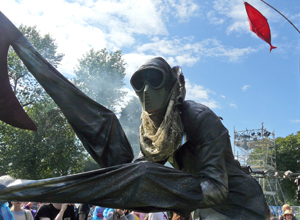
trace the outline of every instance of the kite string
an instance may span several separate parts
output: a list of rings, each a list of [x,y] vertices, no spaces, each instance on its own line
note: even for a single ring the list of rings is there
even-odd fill
[[[273,9],[285,18],[296,30],[300,33],[300,32],[294,24],[287,18],[281,13],[276,9],[267,3],[263,0],[261,0],[261,1]]]

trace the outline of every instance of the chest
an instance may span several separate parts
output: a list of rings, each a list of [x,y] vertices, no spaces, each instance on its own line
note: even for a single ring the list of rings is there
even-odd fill
[[[25,212],[24,211],[20,212],[17,212],[13,211],[12,213],[14,217],[15,220],[27,220],[25,214]]]
[[[181,170],[187,172],[195,174],[199,173],[198,172],[197,162],[199,162],[197,158],[200,149],[196,149],[195,147],[191,145],[189,141],[188,141],[184,144],[176,151],[175,152],[172,157],[169,158],[169,161],[175,169]]]

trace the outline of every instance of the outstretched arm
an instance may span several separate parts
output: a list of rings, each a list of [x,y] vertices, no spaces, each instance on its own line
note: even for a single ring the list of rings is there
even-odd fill
[[[133,151],[117,118],[114,113],[104,107],[91,99],[79,90],[40,55],[30,43],[10,21],[0,12],[0,28],[5,32],[4,34],[10,39],[14,39],[10,43],[20,58],[28,69],[60,108],[87,150],[90,154],[101,167],[106,167],[131,162],[133,158]]]

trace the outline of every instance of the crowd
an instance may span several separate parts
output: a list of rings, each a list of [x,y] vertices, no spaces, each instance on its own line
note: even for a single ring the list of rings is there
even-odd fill
[[[143,213],[132,211],[119,209],[115,209],[96,206],[94,206],[87,204],[81,204],[77,205],[73,204],[51,203],[45,203],[23,202],[13,201],[4,205],[0,203],[0,220],[192,220],[191,216],[188,218],[183,218],[175,213],[171,212]]]
[[[187,218],[182,217],[173,212],[144,213],[126,210],[118,209],[107,208],[98,206],[94,206],[87,204],[73,204],[51,203],[20,202],[16,201],[14,201],[4,204],[0,204],[0,220],[192,220],[192,214]],[[292,208],[287,204],[283,204],[281,214],[279,214],[279,218],[271,217],[271,220],[297,220],[296,215]]]

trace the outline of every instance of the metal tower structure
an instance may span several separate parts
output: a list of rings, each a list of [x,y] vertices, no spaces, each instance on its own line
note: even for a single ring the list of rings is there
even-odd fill
[[[241,131],[236,131],[234,128],[234,152],[236,152],[236,159],[240,162],[242,166],[250,166],[254,173],[264,173],[263,178],[257,178],[263,176],[259,175],[253,175],[257,180],[260,184],[262,188],[269,206],[279,206],[285,203],[285,199],[282,191],[280,186],[278,178],[274,178],[274,174],[276,171],[276,162],[275,139],[275,131],[271,132],[264,127],[262,122],[262,127],[258,129],[245,130]],[[274,210],[275,214],[277,212]]]

